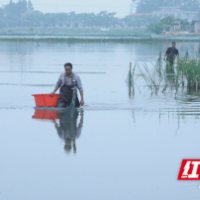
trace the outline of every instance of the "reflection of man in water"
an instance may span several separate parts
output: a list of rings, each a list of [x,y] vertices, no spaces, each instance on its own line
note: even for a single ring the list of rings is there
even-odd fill
[[[78,111],[70,112],[70,109],[69,111],[61,112],[57,112],[58,115],[60,120],[60,125],[57,124],[55,120],[53,121],[58,134],[61,139],[65,141],[65,145],[64,148],[67,153],[70,153],[72,148],[72,143],[73,145],[74,153],[76,153],[76,147],[75,140],[80,137],[82,128],[83,126],[83,111],[80,112],[80,116],[81,116],[78,126],[77,125]]]

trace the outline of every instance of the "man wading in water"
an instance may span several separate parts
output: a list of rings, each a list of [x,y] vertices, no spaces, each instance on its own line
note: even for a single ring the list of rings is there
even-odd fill
[[[169,72],[173,73],[174,71],[173,66],[176,56],[179,57],[179,53],[177,48],[176,50],[176,42],[172,42],[172,47],[169,47],[166,52],[165,57],[167,57],[167,63],[166,67],[167,73],[171,73]]]
[[[79,101],[77,95],[76,96],[75,106],[77,107],[85,105],[84,104],[83,93],[83,89],[81,81],[79,77],[79,76],[72,72],[72,69],[73,67],[71,63],[66,63],[64,66],[65,71],[66,72],[61,74],[58,80],[55,88],[53,92],[49,93],[52,97],[59,88],[60,88],[60,97],[57,102],[57,107],[66,107],[70,105],[72,101],[73,93],[73,88],[76,87],[77,87],[80,93],[81,99],[79,104]]]

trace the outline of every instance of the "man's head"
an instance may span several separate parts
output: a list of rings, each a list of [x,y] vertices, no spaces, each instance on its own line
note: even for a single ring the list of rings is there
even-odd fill
[[[71,63],[68,63],[64,64],[65,71],[67,75],[71,75],[73,66],[72,65]]]
[[[176,42],[172,42],[172,48],[175,48],[176,46]]]

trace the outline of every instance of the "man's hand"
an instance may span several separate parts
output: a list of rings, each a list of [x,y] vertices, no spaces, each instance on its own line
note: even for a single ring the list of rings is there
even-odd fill
[[[56,93],[54,92],[52,92],[51,91],[50,96],[52,96]]]
[[[83,95],[83,91],[80,91],[81,101],[80,102],[80,106],[83,106],[84,104],[84,100],[82,99],[84,99]]]
[[[84,100],[81,100],[80,102],[80,106],[83,106],[84,104]]]
[[[50,96],[53,96],[55,94],[59,87],[57,85],[54,90],[52,90],[54,91],[50,93]]]

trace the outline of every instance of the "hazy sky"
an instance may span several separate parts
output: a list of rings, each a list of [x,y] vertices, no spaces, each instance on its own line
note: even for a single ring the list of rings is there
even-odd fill
[[[32,0],[35,10],[39,10],[43,12],[69,12],[74,11],[78,13],[83,12],[92,12],[96,13],[100,11],[106,10],[110,12],[116,12],[118,17],[122,17],[128,15],[130,12],[130,8],[131,0],[103,0],[99,1],[89,0],[70,0],[72,1],[66,0]],[[10,0],[0,0],[0,6],[9,3]],[[13,0],[13,2],[17,2],[19,0]]]

